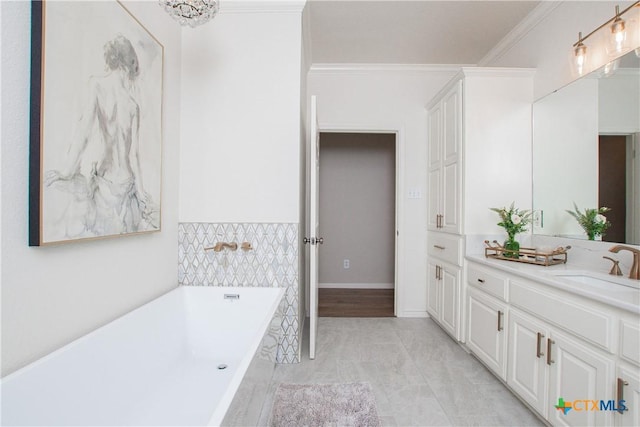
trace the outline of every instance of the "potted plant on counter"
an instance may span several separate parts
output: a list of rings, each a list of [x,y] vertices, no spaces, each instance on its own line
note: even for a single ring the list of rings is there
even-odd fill
[[[509,258],[519,258],[520,243],[515,238],[518,233],[527,231],[527,226],[531,220],[531,211],[527,210],[520,210],[514,207],[514,203],[512,203],[509,208],[491,208],[489,209],[499,214],[501,221],[496,225],[503,227],[507,233],[508,237],[503,246],[504,247],[503,256]]]

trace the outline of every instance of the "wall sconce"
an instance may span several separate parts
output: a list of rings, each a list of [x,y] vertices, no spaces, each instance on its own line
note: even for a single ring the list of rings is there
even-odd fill
[[[576,71],[580,76],[588,69],[587,64],[588,59],[586,41],[590,37],[603,28],[608,26],[610,31],[607,42],[606,47],[607,54],[612,57],[616,57],[620,56],[628,50],[627,39],[628,26],[626,21],[621,17],[626,13],[635,7],[640,7],[640,1],[637,1],[620,12],[619,6],[615,6],[615,16],[610,19],[583,37],[580,31],[577,42],[573,44],[573,53]]]

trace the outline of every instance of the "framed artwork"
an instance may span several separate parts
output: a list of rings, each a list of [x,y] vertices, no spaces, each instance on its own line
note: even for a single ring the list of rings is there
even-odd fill
[[[89,239],[159,231],[161,219],[162,88],[164,48],[119,1],[110,0],[95,2],[32,1],[32,45],[29,196],[29,246],[35,246]]]

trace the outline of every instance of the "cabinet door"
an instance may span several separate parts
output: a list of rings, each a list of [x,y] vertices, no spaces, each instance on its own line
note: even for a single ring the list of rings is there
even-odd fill
[[[506,354],[504,325],[506,320],[507,306],[497,301],[492,298],[470,288],[468,293],[467,322],[467,344],[471,351],[502,379],[506,378],[506,367],[505,358]]]
[[[462,81],[459,81],[444,97],[442,103],[442,166],[441,213],[443,217],[441,224],[442,231],[459,234],[461,233],[461,184],[462,174],[460,161],[462,144]]]
[[[435,169],[439,169],[442,163],[442,104],[441,102],[431,108],[428,112],[427,120],[428,128],[428,136],[429,170]]]
[[[442,164],[442,104],[441,102],[432,107],[428,112],[428,151],[429,155],[428,164],[428,229],[433,230],[438,230],[440,226],[439,216],[441,212]]]
[[[460,269],[447,265],[443,265],[441,272],[441,326],[454,337],[459,341],[459,299],[458,301],[460,278]]]
[[[442,159],[445,163],[450,162],[459,158],[461,149],[462,133],[462,79],[456,83],[442,99],[442,134],[443,148]]]
[[[441,188],[441,207],[440,209],[442,217],[441,222],[441,231],[457,234],[461,234],[461,214],[460,209],[461,203],[460,178],[461,180],[460,166],[460,162],[452,162],[443,166],[441,177],[442,181]]]
[[[546,418],[548,410],[546,394],[548,386],[548,370],[546,366],[546,340],[549,336],[549,331],[544,324],[512,308],[509,313],[509,331],[507,384],[527,403]]]
[[[609,411],[592,410],[587,401],[613,400],[612,386],[612,379],[613,363],[611,357],[599,352],[576,340],[552,330],[551,336],[548,340],[547,352],[549,371],[549,415],[547,419],[552,425],[575,426],[596,426],[611,425],[613,413]],[[555,407],[560,403],[560,398],[566,402],[573,402],[574,407],[566,412]]]
[[[433,319],[439,321],[440,315],[440,285],[441,281],[439,279],[439,267],[436,262],[430,259],[428,262],[427,291],[427,311]]]
[[[623,365],[618,367],[615,380],[616,394],[615,396],[616,404],[621,400],[625,400],[626,411],[614,413],[615,425],[623,427],[629,426],[640,427],[640,375],[639,368],[630,366]],[[623,382],[618,385],[618,381]]]
[[[427,226],[428,230],[440,231],[439,217],[441,212],[440,201],[442,188],[441,181],[441,169],[437,169],[428,171],[428,213]]]

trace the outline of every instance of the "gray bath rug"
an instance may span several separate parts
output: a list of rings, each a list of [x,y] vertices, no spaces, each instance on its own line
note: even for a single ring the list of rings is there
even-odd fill
[[[321,384],[290,384],[284,383],[279,385],[275,393],[273,406],[269,424],[272,427],[308,427],[331,426],[376,427],[381,425],[377,414],[375,397],[369,383]]]

